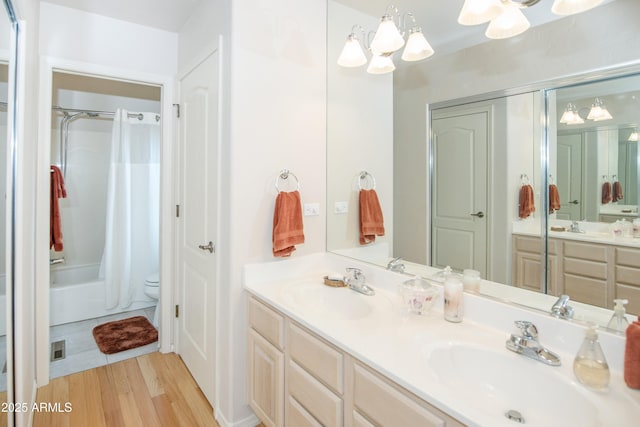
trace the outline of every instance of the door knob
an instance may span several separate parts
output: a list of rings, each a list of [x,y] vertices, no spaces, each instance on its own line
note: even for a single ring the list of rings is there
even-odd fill
[[[203,250],[207,250],[211,253],[213,253],[215,249],[215,248],[212,242],[211,241],[206,245],[198,245],[199,249]]]
[[[475,216],[481,218],[483,218],[485,216],[483,212],[482,211],[478,211],[480,212],[470,214],[471,216]]]
[[[580,203],[579,202],[578,200],[574,200],[569,202],[571,204],[572,204],[576,205]]]

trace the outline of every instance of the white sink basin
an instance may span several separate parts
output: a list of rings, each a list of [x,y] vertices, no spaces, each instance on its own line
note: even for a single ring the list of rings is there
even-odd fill
[[[329,318],[346,319],[360,319],[369,315],[373,312],[375,296],[367,296],[356,292],[346,287],[337,288],[326,286],[321,283],[305,283],[294,285],[283,290],[283,296],[286,302],[296,309],[300,309],[306,313],[310,313],[320,314]]]
[[[606,425],[600,417],[595,405],[584,394],[584,388],[566,377],[566,372],[504,349],[494,350],[468,344],[452,344],[434,349],[427,357],[427,364],[436,374],[442,383],[447,387],[466,405],[473,406],[475,410],[495,418],[494,426],[518,426],[518,422],[509,419],[505,414],[509,411],[517,411],[524,419],[524,426],[570,426],[593,427]],[[563,363],[572,363],[572,360],[564,360]]]

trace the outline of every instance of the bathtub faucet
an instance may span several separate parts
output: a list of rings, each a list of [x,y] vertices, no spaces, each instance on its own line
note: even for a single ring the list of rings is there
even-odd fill
[[[50,259],[50,265],[61,264],[65,263],[65,258],[63,257],[55,259]]]

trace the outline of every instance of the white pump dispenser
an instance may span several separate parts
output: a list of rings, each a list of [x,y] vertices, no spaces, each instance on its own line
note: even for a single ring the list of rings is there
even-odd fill
[[[628,320],[625,316],[626,311],[624,305],[628,303],[628,299],[614,299],[615,306],[614,309],[614,313],[611,318],[607,326],[610,329],[615,330],[621,332],[625,331],[629,324]]]

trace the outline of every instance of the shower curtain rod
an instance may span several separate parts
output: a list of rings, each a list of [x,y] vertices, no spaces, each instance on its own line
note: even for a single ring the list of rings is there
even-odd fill
[[[73,113],[86,114],[90,116],[97,116],[101,115],[106,116],[114,116],[115,112],[110,111],[90,110],[78,109],[70,108],[66,108],[58,106],[52,106],[52,110],[61,111],[67,113]],[[144,116],[143,113],[133,113],[132,112],[128,113],[128,118],[136,118],[139,120],[143,120]],[[155,114],[156,121],[160,121],[160,114]]]

